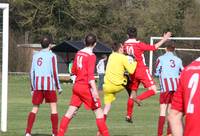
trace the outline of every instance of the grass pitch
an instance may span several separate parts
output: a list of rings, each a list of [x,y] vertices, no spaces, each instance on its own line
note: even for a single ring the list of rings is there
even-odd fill
[[[117,94],[117,99],[112,105],[111,111],[108,116],[107,123],[111,136],[156,136],[157,130],[157,123],[159,112],[159,106],[158,95],[152,97],[148,99],[143,102],[141,107],[135,106],[134,111],[135,111],[134,116],[133,124],[125,122],[125,118],[127,97],[128,97],[126,91],[122,91],[121,93]],[[27,116],[32,108],[29,79],[28,76],[9,76],[8,116],[8,131],[5,133],[0,132],[0,136],[23,136],[25,131],[26,123]],[[85,110],[83,105],[79,111],[75,118],[74,117],[69,126],[68,133],[65,135],[72,136],[95,136],[97,129],[95,122],[95,116],[93,112]],[[36,121],[32,130],[32,136],[51,136],[50,109],[48,104],[44,104],[40,106],[39,114],[37,114]],[[58,98],[58,103],[59,119],[63,116],[68,107],[69,102],[71,95],[72,89],[71,91],[72,85],[67,83],[62,83],[63,92]],[[145,89],[141,89],[137,92],[140,94]],[[101,98],[104,95],[100,92]]]

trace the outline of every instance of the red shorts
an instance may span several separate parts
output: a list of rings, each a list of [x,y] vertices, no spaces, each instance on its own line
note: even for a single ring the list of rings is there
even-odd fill
[[[47,103],[50,103],[57,102],[57,98],[56,91],[48,91],[44,90],[46,91],[42,90],[37,90],[33,92],[32,100],[32,104],[35,105],[37,105],[42,104],[44,99],[45,99],[46,104]]]
[[[172,98],[174,94],[175,91],[168,91],[166,92],[161,92],[160,95],[160,99],[159,100],[160,104],[170,104],[172,102]]]
[[[137,67],[135,73],[131,75],[131,82],[129,86],[130,89],[136,91],[138,90],[140,82],[142,83],[145,88],[147,88],[153,85],[155,85],[155,83],[152,77],[148,68],[146,67]]]
[[[88,109],[94,110],[101,107],[100,99],[99,99],[95,101],[93,98],[90,90],[91,88],[90,86],[85,84],[81,84],[75,83],[73,87],[73,93],[71,99],[70,105],[74,106],[79,107],[83,104],[81,103],[84,103],[85,108]]]

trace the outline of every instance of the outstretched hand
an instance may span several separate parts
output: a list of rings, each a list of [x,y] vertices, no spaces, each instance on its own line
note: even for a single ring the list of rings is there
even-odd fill
[[[164,32],[163,38],[167,40],[168,39],[172,36],[172,33],[170,32],[166,32],[165,34]]]

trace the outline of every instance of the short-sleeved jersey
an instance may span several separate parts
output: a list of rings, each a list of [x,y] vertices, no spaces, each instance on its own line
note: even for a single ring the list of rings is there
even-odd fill
[[[125,41],[124,44],[124,51],[129,55],[133,55],[138,64],[137,64],[138,66],[137,67],[145,66],[146,65],[145,62],[144,53],[143,55],[144,51],[152,51],[156,50],[155,46],[152,46],[148,44],[138,41],[135,39],[129,39]]]
[[[158,76],[159,76],[160,84],[161,88],[161,92],[171,91],[175,91],[177,88],[178,81],[179,75],[181,71],[183,68],[181,59],[176,56],[171,52],[166,52],[166,53],[158,58],[156,64],[156,71],[155,75]]]
[[[182,71],[180,77],[177,91],[175,93],[172,102],[172,109],[174,109],[184,113],[185,115],[185,121],[184,136],[199,136],[200,134],[199,124],[200,120],[200,56],[198,59],[194,61]]]
[[[96,62],[96,57],[94,53],[92,53],[92,49],[88,47],[85,48],[81,50],[76,53],[72,68],[72,73],[77,76],[76,77],[75,83],[86,84],[90,84],[88,83],[92,80],[95,80],[94,73]]]
[[[106,60],[103,59],[99,60],[99,61],[96,67],[98,75],[99,74],[104,74],[105,72],[105,61]]]
[[[47,49],[44,49],[42,50],[33,54],[32,63],[30,74],[31,78],[31,82],[32,90],[46,90],[55,91],[56,87],[58,90],[61,89],[58,76],[57,65],[57,60],[56,55]]]
[[[137,63],[134,61],[132,57],[128,56],[125,55],[120,53],[114,52],[109,56],[108,62],[106,67],[105,78],[104,76],[104,81],[108,81],[112,83],[112,84],[119,85],[125,85],[127,84],[127,80],[125,76],[124,77],[124,72],[126,71],[131,74],[133,74],[135,70],[136,66]]]

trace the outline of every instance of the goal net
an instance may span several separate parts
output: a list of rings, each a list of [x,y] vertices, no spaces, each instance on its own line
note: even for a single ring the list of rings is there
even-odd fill
[[[5,3],[0,3],[0,71],[1,69],[0,73],[1,77],[0,76],[1,83],[0,81],[1,87],[1,130],[2,132],[6,132],[7,130],[7,106],[8,88],[8,40],[9,34],[8,30],[9,24],[9,4]]]
[[[176,48],[175,53],[178,57],[182,59],[183,65],[183,66],[187,66],[189,64],[194,60],[200,56],[200,37],[173,37],[169,39],[175,42],[175,46]],[[152,51],[150,52],[149,61],[149,68],[152,75],[155,71],[155,63],[157,58],[165,53],[165,45],[163,45],[156,51],[152,52]],[[163,37],[151,37],[150,42],[151,46],[152,45],[159,41]]]

